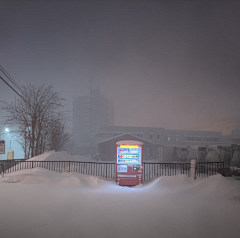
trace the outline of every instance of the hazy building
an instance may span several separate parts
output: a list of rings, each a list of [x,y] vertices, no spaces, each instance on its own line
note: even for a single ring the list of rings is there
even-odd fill
[[[78,153],[85,154],[92,153],[95,147],[93,138],[94,138],[97,132],[98,128],[104,125],[110,126],[114,124],[114,109],[111,101],[110,101],[101,94],[99,89],[92,89],[89,96],[82,96],[74,98],[73,105],[73,134],[74,146],[73,153],[78,154]]]
[[[98,132],[96,135],[96,141],[97,151],[99,152],[100,156],[103,160],[107,160],[112,161],[115,159],[115,146],[117,141],[126,140],[134,140],[139,141],[144,143],[143,153],[143,157],[147,160],[154,158],[159,161],[163,158],[164,132],[164,128],[144,127],[136,127],[114,126],[104,126],[99,128]]]
[[[176,152],[175,148],[182,147],[197,147],[201,148],[212,145],[219,145],[226,144],[226,138],[222,136],[222,132],[202,131],[172,130],[167,130],[160,127],[136,127],[114,126],[114,109],[112,103],[100,93],[100,89],[91,89],[89,96],[76,97],[73,102],[73,135],[74,145],[72,153],[85,155],[92,154],[96,158],[104,160],[113,161],[115,160],[115,146],[117,141],[124,140],[136,140],[144,143],[143,155],[145,160],[153,160],[157,162],[167,162],[174,161],[174,152]],[[237,130],[234,134],[238,139],[240,133]]]
[[[235,129],[235,131],[234,129],[230,135],[227,135],[223,137],[224,141],[225,141],[230,144],[240,144],[240,129]]]
[[[95,138],[96,142],[97,150],[100,154],[100,156],[103,160],[107,160],[114,161],[115,157],[115,145],[117,141],[124,140],[135,140],[140,141],[144,143],[143,152],[143,156],[145,161],[149,160],[153,160],[157,162],[170,162],[174,160],[174,147],[190,147],[214,145],[223,144],[222,136],[222,132],[200,131],[174,130],[165,130],[164,128],[146,127],[136,127],[114,126],[101,126],[98,131]]]

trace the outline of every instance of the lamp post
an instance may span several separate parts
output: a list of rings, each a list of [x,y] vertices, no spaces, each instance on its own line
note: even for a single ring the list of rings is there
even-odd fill
[[[14,152],[15,151],[11,150],[11,139],[10,141],[10,146],[7,156],[7,160],[13,160],[14,158]]]

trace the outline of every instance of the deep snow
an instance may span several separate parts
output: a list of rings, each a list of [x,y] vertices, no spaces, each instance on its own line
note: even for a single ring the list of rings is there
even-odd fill
[[[88,237],[99,238],[115,237],[134,238],[159,237],[163,238],[168,237],[194,237],[198,238],[219,237],[238,237],[240,233],[240,181],[235,178],[225,178],[220,175],[216,175],[206,178],[198,178],[194,181],[184,175],[180,175],[169,177],[161,177],[132,188],[118,186],[114,181],[76,173],[59,173],[39,168],[24,170],[8,174],[0,179],[0,238],[17,237],[31,238],[60,237],[79,237],[84,238]],[[53,152],[49,155],[43,154],[34,160],[66,160],[67,152]]]

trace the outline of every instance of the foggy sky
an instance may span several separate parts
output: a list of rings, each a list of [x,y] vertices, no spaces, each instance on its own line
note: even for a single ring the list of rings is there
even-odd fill
[[[95,85],[99,85],[102,92],[107,98],[113,101],[115,108],[115,125],[164,127],[165,129],[194,130],[209,130],[230,133],[232,129],[240,128],[240,112],[239,108],[240,98],[240,55],[239,42],[240,30],[239,1],[115,1],[1,1],[0,28],[0,63],[16,81],[20,85],[28,83],[41,84],[53,84],[55,89],[62,92],[62,96],[67,99],[65,110],[72,111],[72,97],[89,94],[89,78],[93,77]],[[1,80],[0,85],[1,99],[13,100],[14,94]]]

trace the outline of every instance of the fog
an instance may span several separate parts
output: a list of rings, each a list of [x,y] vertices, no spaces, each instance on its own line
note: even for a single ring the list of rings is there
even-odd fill
[[[1,1],[0,30],[0,48],[1,64],[19,85],[30,83],[35,84],[53,84],[55,89],[62,92],[62,96],[67,99],[65,109],[72,118],[72,107],[73,97],[89,94],[89,78],[93,78],[94,87],[99,86],[101,93],[114,103],[115,111],[115,125],[132,126],[163,127],[167,129],[220,131],[228,135],[232,130],[240,127],[240,112],[238,108],[240,97],[239,45],[240,19],[239,13],[240,5],[239,1],[128,1]],[[15,93],[1,81],[0,86],[1,100],[14,100]]]

